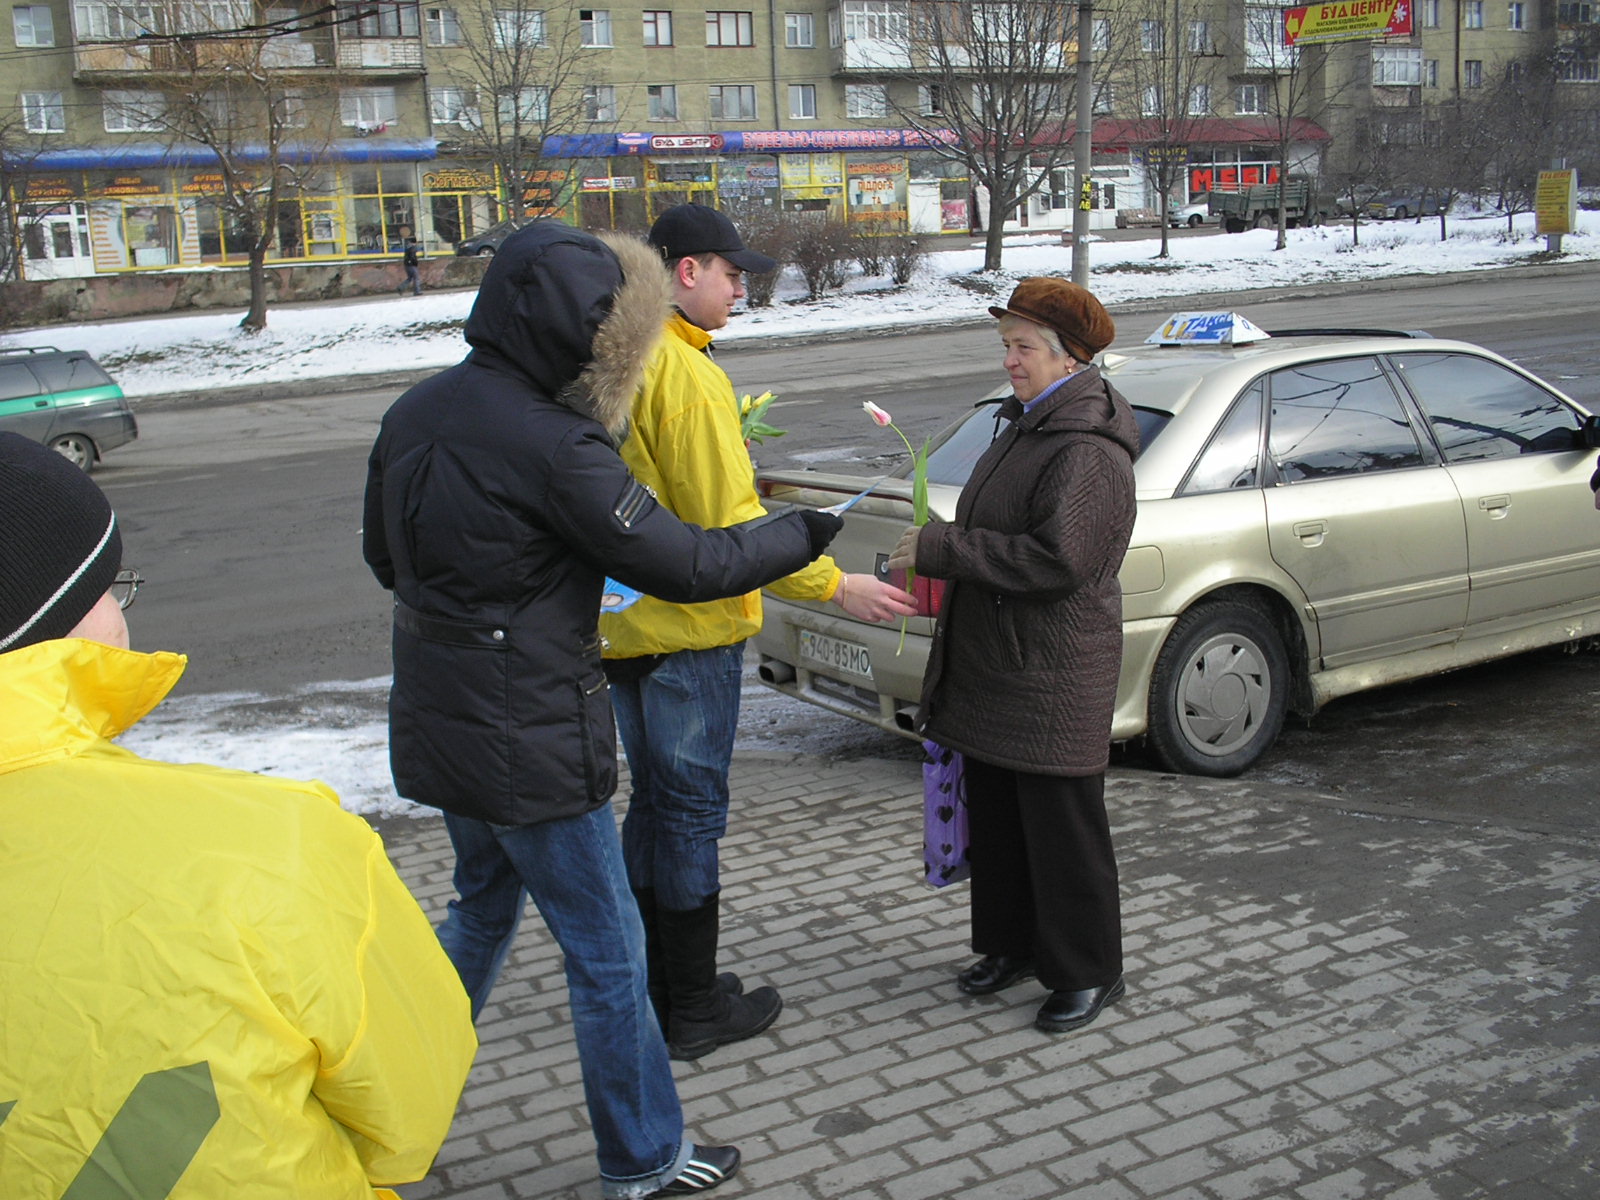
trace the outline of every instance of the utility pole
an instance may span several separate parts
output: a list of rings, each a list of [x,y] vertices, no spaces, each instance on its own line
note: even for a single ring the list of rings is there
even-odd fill
[[[1092,3],[1078,4],[1077,61],[1076,90],[1077,114],[1074,144],[1075,184],[1078,200],[1073,217],[1072,282],[1087,288],[1090,274],[1089,251],[1089,231],[1091,194],[1093,81],[1092,76],[1092,38],[1093,32]]]

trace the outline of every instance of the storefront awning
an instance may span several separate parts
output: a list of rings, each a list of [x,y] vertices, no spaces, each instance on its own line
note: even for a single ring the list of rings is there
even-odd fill
[[[161,144],[133,144],[116,146],[107,145],[53,149],[26,156],[6,155],[7,166],[14,170],[44,171],[109,169],[120,170],[214,166],[220,160],[214,152],[201,146],[172,146]],[[430,161],[437,157],[437,139],[355,138],[323,143],[288,144],[279,150],[279,160],[300,163],[328,162],[357,163],[406,162]],[[239,147],[238,158],[242,163],[257,164],[269,161],[271,156],[265,145]]]
[[[545,139],[542,150],[545,157],[595,158],[671,154],[803,153],[848,151],[915,150],[939,143],[954,143],[957,135],[952,130],[924,131],[909,129],[854,129],[850,130],[803,130],[737,131],[697,134],[665,134],[631,133],[557,136]]]

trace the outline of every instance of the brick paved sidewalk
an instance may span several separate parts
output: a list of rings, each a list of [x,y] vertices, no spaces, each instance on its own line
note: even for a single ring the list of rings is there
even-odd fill
[[[933,892],[920,882],[920,777],[911,762],[798,763],[792,756],[738,754],[734,766],[735,817],[724,847],[725,966],[781,990],[787,1008],[770,1033],[675,1068],[692,1138],[740,1145],[746,1166],[717,1196],[805,1200],[822,1197],[1134,1200],[1581,1198],[1600,1193],[1600,843],[1361,806],[1283,788],[1115,771],[1107,787],[1123,875],[1128,997],[1084,1032],[1052,1039],[1030,1027],[1043,991],[1031,982],[983,999],[959,995],[951,977],[967,960],[964,886]],[[532,914],[478,1028],[483,1045],[450,1139],[428,1180],[401,1190],[407,1199],[598,1198],[599,1190],[555,947]],[[450,853],[440,821],[384,821],[390,853],[433,916],[449,896]]]

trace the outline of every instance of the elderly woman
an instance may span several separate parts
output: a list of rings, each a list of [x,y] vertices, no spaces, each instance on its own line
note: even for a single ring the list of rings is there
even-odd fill
[[[984,996],[1034,975],[1051,992],[1034,1020],[1037,1028],[1055,1034],[1084,1027],[1124,994],[1117,870],[1104,803],[1104,779],[1122,644],[1119,572],[1136,514],[1132,465],[1140,444],[1132,410],[1090,361],[1114,339],[1114,323],[1091,292],[1059,278],[1029,278],[1018,283],[1005,308],[994,307],[1014,395],[999,410],[1008,423],[976,465],[957,506],[955,521],[907,528],[888,564],[949,581],[925,677],[917,725],[925,736],[964,753],[970,828],[972,949],[983,957],[956,977],[962,992]]]

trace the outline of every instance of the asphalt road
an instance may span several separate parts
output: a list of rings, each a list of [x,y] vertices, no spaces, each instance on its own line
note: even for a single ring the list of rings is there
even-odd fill
[[[97,476],[121,515],[128,560],[150,580],[130,616],[135,647],[181,650],[192,658],[180,691],[192,694],[241,691],[278,696],[309,682],[370,679],[388,672],[388,601],[360,560],[360,498],[366,454],[383,411],[402,385],[392,380],[381,388],[268,399],[141,405],[141,439],[110,456]],[[1536,654],[1334,703],[1306,727],[1293,725],[1255,773],[1266,780],[1361,791],[1416,805],[1446,803],[1495,810],[1515,780],[1519,818],[1532,825],[1591,823],[1600,777],[1589,756],[1600,689],[1600,654]],[[914,441],[930,434],[1000,379],[995,331],[986,319],[977,325],[812,344],[731,349],[721,357],[740,392],[778,391],[774,422],[790,431],[757,454],[763,466],[819,465],[869,475],[898,460],[894,440],[861,415],[862,398],[884,404]],[[1600,266],[1540,273],[1517,270],[1423,286],[1353,285],[1303,295],[1276,293],[1197,298],[1116,310],[1124,339],[1138,340],[1170,310],[1228,305],[1266,327],[1348,325],[1417,328],[1478,342],[1516,358],[1590,405],[1600,405],[1600,361],[1593,353],[1593,299],[1600,294]],[[848,754],[853,732],[836,740]]]

